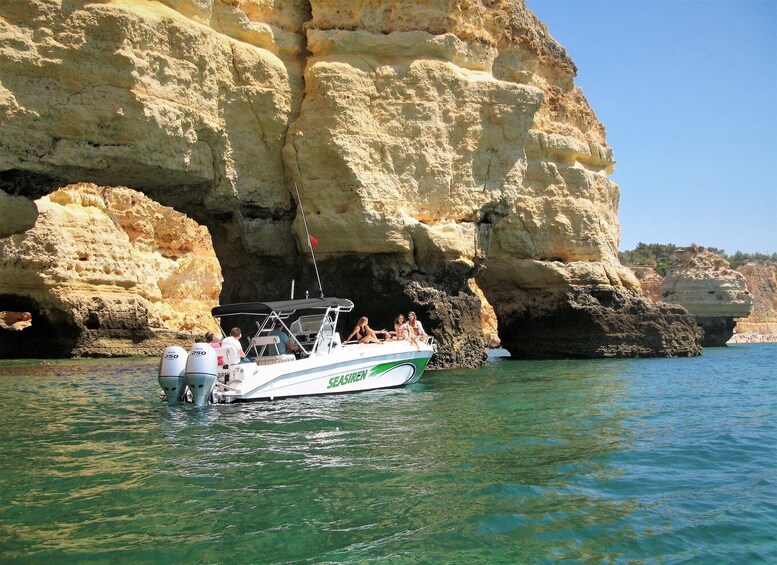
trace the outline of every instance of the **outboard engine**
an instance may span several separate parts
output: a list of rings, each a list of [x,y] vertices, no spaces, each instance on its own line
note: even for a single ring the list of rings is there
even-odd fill
[[[217,357],[214,349],[209,343],[195,343],[189,352],[185,368],[185,382],[192,394],[194,404],[197,406],[203,406],[207,405],[216,382],[217,378]]]
[[[158,380],[160,387],[164,390],[169,404],[173,404],[183,400],[186,386],[185,381],[185,371],[188,354],[184,348],[177,346],[167,346],[165,350],[160,362],[158,374]]]

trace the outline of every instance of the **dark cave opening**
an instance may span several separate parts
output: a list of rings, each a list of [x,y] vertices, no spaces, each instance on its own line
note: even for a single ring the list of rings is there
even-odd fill
[[[90,312],[87,317],[84,321],[84,326],[88,329],[92,330],[96,330],[100,329],[100,322],[99,315],[95,312]]]
[[[12,331],[0,330],[0,358],[55,358],[70,357],[77,344],[80,334],[79,328],[64,321],[66,317],[63,312],[60,320],[54,320],[42,310],[37,302],[30,298],[7,294],[1,294],[0,299],[0,311],[29,312],[32,316],[32,325],[20,331]]]

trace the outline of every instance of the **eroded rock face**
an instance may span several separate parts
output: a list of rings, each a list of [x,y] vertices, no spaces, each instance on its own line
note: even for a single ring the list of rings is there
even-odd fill
[[[302,77],[297,48],[278,47],[268,39],[281,27],[257,24],[265,32],[261,39],[236,31],[237,22],[251,30],[250,16],[228,2],[169,2],[183,10],[179,13],[161,3],[136,0],[93,3],[84,1],[22,0],[0,4],[0,112],[3,121],[0,136],[0,189],[36,198],[70,182],[90,181],[109,186],[130,186],[196,217],[243,210],[243,217],[273,217],[291,210],[281,157],[286,131],[302,95]],[[214,21],[238,35],[239,40],[193,21]],[[286,63],[273,50],[291,59]],[[257,44],[246,43],[253,37]]]
[[[635,277],[618,262],[617,186],[607,178],[614,162],[602,128],[574,82],[575,65],[520,2],[493,3],[489,9],[478,3],[435,3],[433,7],[401,3],[395,6],[366,1],[342,10],[339,3],[313,2],[313,19],[308,25],[308,48],[313,54],[306,68],[306,94],[300,115],[290,132],[284,155],[311,211],[311,231],[322,235],[319,256],[329,262],[346,255],[373,253],[383,257],[399,281],[420,274],[429,284],[437,284],[448,263],[465,264],[497,314],[502,341],[519,357],[536,350],[531,335],[518,329],[525,320],[519,313],[540,303],[548,321],[561,320],[573,287],[609,288],[633,303],[643,303]],[[667,356],[699,353],[693,322],[686,316],[684,333],[678,329]],[[624,302],[613,301],[612,316],[632,317],[630,341],[646,340],[645,327]],[[571,337],[577,329],[563,324],[552,331]],[[604,340],[613,343],[624,337],[621,331]],[[581,357],[596,354],[589,348],[582,349]],[[564,349],[564,356],[573,355],[572,345]],[[657,320],[666,314],[654,311]]]
[[[481,325],[483,329],[483,336],[488,348],[498,348],[502,345],[499,337],[498,324],[497,318],[492,306],[488,302],[485,296],[478,286],[474,278],[468,279],[468,286],[480,301],[481,309]]]
[[[22,234],[0,239],[0,307],[11,309],[18,304],[33,306],[33,326],[17,336],[0,335],[0,345],[3,355],[99,355],[154,354],[167,342],[181,340],[190,344],[193,335],[217,328],[208,311],[217,304],[221,288],[221,273],[207,229],[181,214],[158,204],[138,192],[124,188],[107,188],[85,183],[61,189],[37,201],[39,216],[35,227]]]
[[[777,264],[773,262],[743,264],[736,270],[744,276],[748,290],[752,297],[752,308],[748,317],[736,319],[736,334],[750,334],[771,335],[777,337]]]
[[[0,237],[7,237],[14,234],[21,233],[34,226],[37,219],[37,210],[32,201],[22,196],[12,196],[3,191],[0,191]]]
[[[703,346],[723,346],[731,338],[735,324],[734,318],[745,317],[749,314],[752,306],[752,297],[748,291],[745,278],[742,274],[731,269],[726,259],[699,246],[693,246],[676,251],[677,261],[667,273],[660,287],[662,300],[684,306],[695,318],[704,331]]]
[[[65,6],[53,0],[26,0],[0,5],[3,26],[0,37],[0,189],[36,198],[72,180],[135,188],[208,226],[226,280],[221,301],[287,298],[292,276],[301,288],[317,291],[301,240],[306,242],[294,186],[299,188],[310,228],[321,243],[316,250],[326,293],[353,297],[360,314],[387,325],[399,311],[415,310],[439,341],[438,364],[476,366],[485,362],[481,299],[467,281],[473,278],[496,313],[501,339],[517,357],[541,350],[521,325],[527,322],[566,343],[564,356],[612,355],[688,355],[698,350],[693,323],[681,331],[679,318],[644,301],[633,274],[617,262],[619,189],[608,177],[614,162],[603,128],[574,82],[576,70],[568,55],[520,0],[351,1],[195,0],[72,2]],[[664,319],[673,338],[655,341],[641,321]],[[569,322],[571,309],[582,325],[600,328],[583,344]],[[585,296],[592,293],[607,304],[600,313]],[[530,310],[545,313],[541,322]]]
[[[695,356],[701,354],[700,331],[689,347],[688,328],[695,325],[693,317],[682,307],[668,304],[653,305],[637,293],[610,287],[597,287],[580,286],[571,288],[563,298],[557,292],[525,291],[520,310],[502,316],[515,324],[504,332],[510,337],[502,343],[516,358],[574,358]]]

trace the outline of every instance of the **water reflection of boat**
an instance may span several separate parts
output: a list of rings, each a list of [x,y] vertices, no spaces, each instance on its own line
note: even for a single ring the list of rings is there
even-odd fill
[[[206,343],[195,343],[189,352],[178,346],[167,347],[160,363],[159,382],[169,403],[190,400],[199,405],[240,401],[265,400],[297,396],[345,393],[404,386],[418,381],[436,348],[433,339],[385,341],[377,344],[343,343],[336,329],[340,314],[354,309],[351,300],[336,298],[318,298],[272,302],[257,302],[223,305],[212,309],[212,315],[223,322],[237,316],[255,318],[257,330],[245,352],[249,362],[240,359],[237,351],[230,347],[215,348]],[[298,354],[277,354],[280,340],[274,327],[278,322],[300,349]]]

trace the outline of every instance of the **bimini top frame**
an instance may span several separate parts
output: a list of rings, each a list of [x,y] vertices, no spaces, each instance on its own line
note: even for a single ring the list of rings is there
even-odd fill
[[[337,298],[320,298],[282,301],[276,302],[256,302],[231,304],[214,307],[211,312],[215,319],[239,315],[257,316],[264,319],[256,322],[258,330],[246,351],[247,355],[253,350],[256,355],[260,354],[259,343],[264,341],[259,338],[268,337],[274,328],[275,321],[279,321],[289,334],[295,343],[299,345],[305,356],[309,356],[315,353],[329,353],[335,344],[334,336],[340,312],[350,312],[354,306],[350,300]],[[318,325],[313,341],[300,339],[300,335],[303,331],[303,318],[306,325],[314,321]],[[323,310],[321,316],[303,316],[291,324],[291,329],[287,324],[288,319],[299,310]]]
[[[264,315],[274,312],[287,312],[291,314],[298,310],[324,310],[332,308],[342,312],[349,312],[354,308],[354,304],[348,299],[332,298],[318,298],[305,299],[271,302],[254,302],[230,304],[214,307],[211,312],[213,317],[220,317],[234,315]]]

